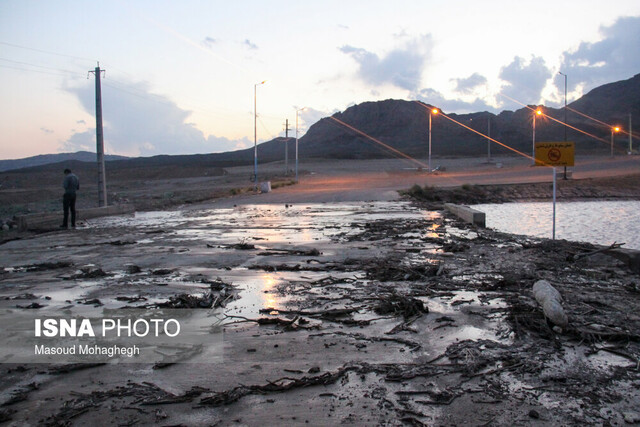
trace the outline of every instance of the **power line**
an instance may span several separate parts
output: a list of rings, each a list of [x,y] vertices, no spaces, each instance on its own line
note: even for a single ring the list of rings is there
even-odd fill
[[[68,77],[68,74],[57,73],[45,71],[36,70],[8,65],[4,65],[0,64],[0,68],[5,68],[22,71],[26,72],[30,72],[43,74],[59,76]]]
[[[415,163],[421,167],[425,167],[426,165],[418,160],[385,143],[346,123],[332,116],[328,117],[340,125],[341,125],[372,141],[392,153],[398,158],[404,158],[404,159]]]
[[[17,48],[34,51],[42,53],[64,57],[75,59],[79,60],[96,62],[96,60],[87,58],[74,56],[40,49],[23,46],[5,42],[0,41],[0,44]]]
[[[80,76],[81,74],[75,71],[68,70],[50,67],[43,66],[35,64],[32,64],[27,62],[17,61],[5,58],[0,58],[0,61],[10,62],[11,63],[21,65],[25,65],[33,67],[56,71],[69,74],[76,75]],[[23,70],[29,71],[31,71],[27,69]]]

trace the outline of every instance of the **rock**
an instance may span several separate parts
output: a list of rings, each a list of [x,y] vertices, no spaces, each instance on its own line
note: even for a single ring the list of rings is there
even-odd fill
[[[4,223],[2,226],[2,230],[4,231],[8,231],[10,228],[8,224]]]
[[[640,423],[640,413],[632,411],[626,411],[628,412],[623,412],[624,421],[627,423],[632,424]]]
[[[563,327],[568,326],[568,319],[561,304],[562,298],[559,292],[546,280],[538,280],[533,286],[533,293],[536,300],[542,307],[545,316],[553,323],[558,326]]]
[[[61,277],[65,280],[86,279],[105,277],[109,274],[104,272],[101,268],[97,266],[92,264],[88,264],[80,267],[78,272],[70,276]]]
[[[537,410],[531,409],[528,414],[529,416],[530,417],[534,419],[538,419],[540,418],[540,414],[536,411]]]
[[[80,274],[78,278],[94,278],[103,277],[107,275],[101,268],[97,266],[92,264],[87,264],[89,265],[81,266],[80,268],[80,272],[81,270],[82,274]]]
[[[127,263],[124,267],[127,274],[136,274],[141,272],[141,268],[140,267],[136,265],[131,263]]]
[[[561,302],[562,300],[561,294],[546,280],[540,280],[535,282],[533,286],[533,292],[534,296],[538,302],[542,304],[540,299],[546,296]]]

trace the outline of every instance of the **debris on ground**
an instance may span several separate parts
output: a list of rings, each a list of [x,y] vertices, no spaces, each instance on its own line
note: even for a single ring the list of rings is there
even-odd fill
[[[503,425],[541,423],[552,425],[619,425],[636,422],[640,390],[640,276],[624,261],[613,257],[608,251],[590,244],[506,234],[465,224],[443,212],[425,212],[411,205],[402,205],[402,215],[386,215],[391,205],[361,205],[356,212],[372,210],[372,215],[320,222],[300,245],[281,236],[299,237],[300,231],[273,227],[263,237],[253,236],[256,229],[235,224],[231,235],[216,243],[210,229],[197,235],[200,224],[189,229],[189,243],[185,243],[179,226],[171,233],[155,233],[157,225],[138,232],[159,241],[148,245],[149,255],[140,261],[132,257],[137,245],[104,245],[104,235],[95,245],[99,251],[114,251],[114,261],[90,259],[63,265],[13,262],[24,267],[4,268],[0,283],[7,285],[0,299],[13,309],[16,303],[39,304],[43,295],[53,296],[38,314],[72,300],[71,308],[96,311],[138,302],[142,308],[202,309],[210,327],[222,325],[225,343],[219,343],[223,362],[214,362],[207,346],[186,345],[156,349],[160,362],[135,365],[92,364],[91,383],[83,382],[80,367],[44,368],[4,369],[8,384],[1,391],[12,401],[9,411],[0,412],[0,418],[23,424],[37,400],[36,418],[44,425],[84,424],[97,417],[117,417],[115,425],[180,424],[187,410],[194,421],[215,424],[300,423],[390,425]],[[92,261],[117,274],[94,275],[87,269],[56,296],[56,288],[37,288],[42,282],[60,284],[59,272]],[[256,208],[247,214],[235,213],[252,226],[256,217],[273,208]],[[114,228],[109,241],[143,240]],[[295,207],[279,213],[288,224],[290,215],[305,215],[306,207]],[[191,248],[189,255],[171,249]],[[246,242],[260,237],[259,247]],[[125,266],[125,255],[137,263]],[[38,388],[28,388],[38,375]],[[313,207],[315,215],[325,207]]]

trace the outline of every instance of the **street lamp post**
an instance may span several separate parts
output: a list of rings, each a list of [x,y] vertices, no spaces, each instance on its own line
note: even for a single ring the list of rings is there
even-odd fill
[[[535,166],[535,149],[536,129],[536,116],[538,115],[542,115],[542,111],[540,109],[536,109],[535,113],[533,116],[533,127],[532,148],[532,165]]]
[[[298,116],[300,111],[302,111],[306,110],[306,107],[304,107],[300,109],[296,109],[296,134],[295,155],[295,181],[297,184],[298,180],[298,139],[299,141],[298,134]]]
[[[428,172],[431,173],[432,169],[431,163],[432,145],[432,115],[434,115],[438,114],[439,109],[435,108],[430,109],[429,120],[429,137],[428,144],[429,142],[428,149]]]
[[[566,143],[567,139],[567,75],[561,72],[558,73],[563,76],[564,76],[564,140]],[[567,181],[567,169],[565,165],[564,167],[564,174],[563,179]]]
[[[620,128],[616,126],[611,128],[611,133],[610,152],[610,156],[613,157],[614,153],[614,133],[619,132],[620,130]]]
[[[566,143],[567,139],[567,88],[567,75],[561,72],[558,73],[563,76],[564,76],[564,106],[565,104],[564,113],[564,140]]]
[[[267,81],[262,81],[262,82],[254,84],[254,174],[253,176],[255,184],[256,191],[258,187],[258,181],[257,160],[257,108],[256,110],[257,102],[256,103],[257,95],[257,86],[264,84]]]

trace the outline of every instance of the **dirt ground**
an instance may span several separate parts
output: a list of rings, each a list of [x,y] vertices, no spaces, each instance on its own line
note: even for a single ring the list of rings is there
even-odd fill
[[[99,316],[110,310],[155,310],[169,308],[194,313],[207,323],[199,342],[160,362],[68,363],[18,362],[6,339],[0,352],[0,423],[11,425],[189,425],[615,425],[640,422],[640,276],[624,262],[592,245],[504,234],[463,224],[440,209],[440,200],[399,198],[397,188],[452,187],[439,197],[495,197],[500,200],[543,198],[549,175],[522,164],[504,164],[496,176],[496,165],[469,161],[470,176],[456,158],[437,175],[398,168],[398,163],[388,162],[363,165],[361,174],[354,174],[347,163],[306,169],[302,183],[257,196],[249,192],[208,202],[180,204],[171,209],[86,221],[76,229],[14,235],[0,243],[0,311],[3,316]],[[589,198],[588,192],[598,188],[594,197],[637,198],[637,159],[615,159],[604,170],[597,161],[583,162],[583,178],[560,183],[567,198]],[[531,290],[534,282],[547,279],[560,293],[569,324],[561,328],[546,319]]]
[[[402,201],[285,205],[240,205],[234,208],[197,208],[94,220],[75,230],[51,232],[2,244],[1,309],[75,315],[109,308],[170,306],[205,312],[223,331],[222,358],[208,359],[206,353],[190,353],[177,363],[40,364],[7,362],[0,367],[0,420],[9,425],[83,425],[101,420],[102,425],[505,425],[617,425],[639,421],[640,383],[640,279],[623,263],[603,252],[580,257],[595,250],[591,245],[526,238],[471,227],[429,207]],[[532,284],[544,278],[561,292],[569,326],[555,330],[531,294]]]
[[[548,168],[532,167],[526,159],[506,157],[495,158],[488,162],[486,158],[434,158],[432,164],[439,171],[431,174],[417,168],[414,163],[396,159],[362,160],[333,160],[301,159],[299,173],[300,183],[293,186],[295,175],[289,163],[289,173],[285,175],[285,166],[282,161],[259,166],[260,181],[271,181],[273,188],[281,190],[255,197],[253,191],[255,184],[248,180],[253,171],[252,165],[222,169],[201,167],[188,170],[175,167],[167,167],[163,169],[110,171],[107,164],[107,189],[109,204],[131,203],[140,211],[161,210],[170,207],[207,203],[215,199],[219,206],[228,198],[227,206],[243,203],[338,202],[342,201],[393,200],[398,198],[398,190],[407,189],[414,185],[449,188],[473,185],[498,185],[550,183],[552,175]],[[569,198],[611,197],[616,198],[640,198],[637,182],[640,171],[640,156],[618,156],[614,157],[577,157],[575,168],[568,168],[573,178],[566,181],[560,179],[563,170],[558,169],[560,190],[577,187],[577,193],[568,193]],[[0,220],[9,221],[14,215],[61,210],[62,171],[48,168],[39,171],[12,171],[0,173]],[[98,202],[96,170],[78,171],[81,183],[77,203],[79,208],[96,207]],[[513,199],[545,197],[549,192],[545,186],[520,186],[515,193],[506,196]],[[632,182],[617,183],[615,177],[635,175]],[[615,190],[622,188],[624,193],[620,194]],[[597,183],[604,178],[603,185]]]

